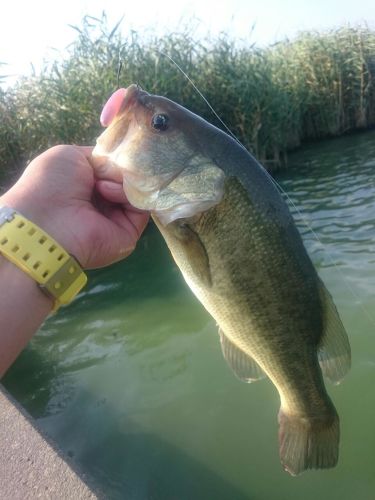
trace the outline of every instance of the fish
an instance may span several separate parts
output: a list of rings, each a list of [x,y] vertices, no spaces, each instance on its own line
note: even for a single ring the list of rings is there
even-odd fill
[[[287,205],[268,173],[238,141],[191,111],[165,97],[150,94],[136,85],[131,85],[117,98],[114,110],[103,109],[107,129],[98,137],[93,153],[94,168],[98,177],[122,181],[128,201],[137,208],[150,212],[187,284],[218,325],[218,333],[224,358],[238,379],[249,383],[268,377],[278,391],[280,402],[278,417],[279,456],[283,468],[293,476],[309,469],[324,469],[333,467],[338,463],[340,432],[339,416],[326,390],[324,376],[336,385],[350,369],[351,357],[349,340],[332,298],[313,265]]]

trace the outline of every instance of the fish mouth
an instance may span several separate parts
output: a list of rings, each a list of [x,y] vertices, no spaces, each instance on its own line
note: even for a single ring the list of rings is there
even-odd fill
[[[216,166],[209,166],[205,165],[200,169],[195,166],[186,166],[168,175],[146,178],[141,175],[135,175],[130,172],[124,173],[123,184],[125,193],[130,203],[137,208],[149,211],[158,218],[162,225],[166,225],[178,219],[191,217],[206,211],[220,202],[223,196],[225,176],[224,172]]]
[[[118,182],[122,182],[124,168],[114,160],[117,155],[117,149],[122,143],[126,142],[132,119],[131,114],[136,119],[135,115],[132,111],[141,97],[150,95],[141,89],[138,85],[133,84],[125,89],[119,89],[110,96],[103,108],[100,119],[101,123],[104,127],[108,127],[98,138],[95,146],[92,152],[92,161],[96,176],[101,179],[108,179]]]
[[[127,88],[125,90],[125,94],[120,107],[117,114],[122,114],[130,108],[139,100],[143,97],[149,96],[149,94],[145,91],[137,84],[132,84]]]
[[[124,169],[122,169],[124,191],[130,203],[137,208],[144,210],[155,211],[157,208],[159,197],[173,182],[181,173],[184,169],[184,167],[175,172],[166,174],[159,174],[156,176],[146,176]]]
[[[100,117],[100,122],[103,127],[108,127],[115,119],[117,115],[122,114],[129,108],[139,99],[143,96],[150,95],[143,90],[137,85],[132,84],[127,88],[120,88],[115,91],[108,99],[105,104],[102,110]]]
[[[102,146],[94,149],[94,155],[98,156],[113,151],[123,137],[125,137],[129,128],[131,112],[137,103],[144,104],[144,98],[150,95],[138,85],[133,84],[126,88],[120,88],[111,95],[103,107],[100,118],[101,125],[107,128],[99,137],[97,141],[97,146]],[[121,118],[121,125],[118,123]],[[125,118],[128,114],[128,119]]]
[[[136,85],[131,85],[117,96],[103,110],[105,121],[110,120],[109,126],[99,137],[92,154],[96,178],[111,180],[123,184],[124,192],[130,204],[139,209],[153,212],[164,226],[177,219],[189,217],[206,210],[220,202],[223,194],[224,173],[214,165],[208,166],[206,158],[195,154],[187,157],[186,161],[178,161],[164,170],[160,166],[160,158],[164,159],[163,155],[156,158],[158,169],[149,160],[149,151],[143,142],[144,116],[143,112],[150,113],[154,112],[154,106],[149,94]],[[140,106],[147,109],[137,109]]]
[[[156,200],[160,192],[164,189],[180,174],[183,169],[163,174],[153,175],[146,175],[137,171],[127,150],[137,149],[137,130],[140,125],[135,108],[139,105],[152,111],[152,104],[146,99],[151,96],[138,85],[132,84],[126,89],[119,89],[109,98],[102,111],[101,120],[103,124],[108,124],[108,128],[101,134],[92,153],[96,178],[112,180],[123,184],[125,193],[130,201],[135,207],[146,210],[154,208]]]
[[[173,184],[173,179],[165,183],[163,187],[150,188],[146,189],[139,189],[139,187],[131,182],[130,177],[124,175],[123,182],[123,186],[125,194],[129,202],[135,207],[139,209],[151,212],[152,215],[157,217],[164,226],[172,222],[177,219],[190,217],[208,209],[220,201],[221,193],[213,200],[189,200],[185,198],[183,193],[182,194],[173,193],[173,199],[166,203],[160,202],[168,191],[170,184]]]

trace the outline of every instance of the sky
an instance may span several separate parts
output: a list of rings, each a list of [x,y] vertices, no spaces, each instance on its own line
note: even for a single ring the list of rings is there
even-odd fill
[[[41,66],[43,59],[55,59],[61,56],[60,52],[76,38],[76,33],[69,25],[79,25],[84,15],[100,17],[103,10],[105,10],[111,27],[124,15],[121,29],[125,34],[128,29],[142,30],[151,26],[161,33],[177,29],[182,19],[193,17],[200,20],[197,36],[208,32],[214,34],[224,30],[236,37],[243,38],[248,36],[254,26],[251,36],[252,43],[267,44],[286,37],[293,37],[298,31],[308,29],[323,29],[350,23],[354,25],[364,21],[375,29],[375,13],[374,0],[215,0],[144,0],[140,1],[110,0],[65,0],[61,1],[33,0],[8,0],[2,10],[0,21],[0,61],[8,64],[0,67],[0,75],[10,74],[13,78],[6,80],[10,83],[21,74],[28,74],[31,70],[31,63],[37,69]]]

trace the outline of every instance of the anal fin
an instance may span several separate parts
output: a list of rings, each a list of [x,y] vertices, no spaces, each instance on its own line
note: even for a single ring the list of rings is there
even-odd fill
[[[238,347],[227,337],[220,327],[219,332],[222,350],[224,358],[235,375],[241,380],[248,383],[263,379],[267,376],[254,359]]]
[[[339,383],[350,369],[351,363],[351,351],[349,341],[345,330],[331,296],[322,281],[320,283],[320,294],[323,311],[323,326],[324,330],[322,339],[318,348],[318,358],[323,375],[335,384]]]

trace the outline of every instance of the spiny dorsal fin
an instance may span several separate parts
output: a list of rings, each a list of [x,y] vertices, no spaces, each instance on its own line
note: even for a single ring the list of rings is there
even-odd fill
[[[262,379],[266,377],[266,375],[253,358],[239,348],[227,337],[220,327],[219,332],[223,355],[229,366],[234,373],[239,379],[248,383],[254,382]]]
[[[320,293],[323,310],[323,335],[318,350],[318,359],[324,376],[328,378],[333,383],[338,385],[349,370],[351,365],[351,353],[349,341],[345,330],[331,296],[322,281],[320,281]]]

